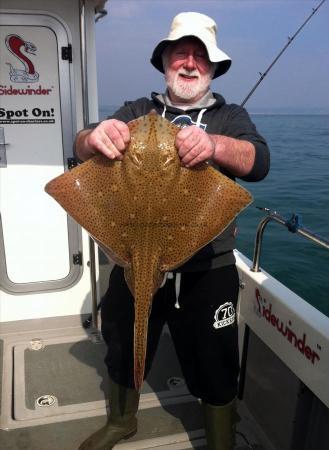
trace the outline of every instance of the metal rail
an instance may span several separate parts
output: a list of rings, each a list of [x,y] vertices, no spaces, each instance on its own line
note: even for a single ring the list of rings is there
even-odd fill
[[[90,116],[88,92],[88,75],[87,44],[86,12],[86,0],[79,0],[80,20],[80,30],[81,52],[81,67],[82,89],[83,115],[83,123],[85,128],[90,122]],[[89,261],[88,265],[90,270],[90,279],[91,293],[92,311],[91,315],[85,321],[83,325],[86,328],[91,327],[92,331],[91,334],[91,338],[93,342],[97,343],[101,341],[101,335],[98,322],[98,313],[100,302],[98,302],[96,272],[96,250],[95,243],[89,235],[88,241],[89,249]],[[100,9],[95,20],[97,22],[104,17],[108,12],[104,9]]]
[[[83,122],[85,128],[90,121],[90,117],[88,93],[88,80],[87,57],[87,51],[86,8],[86,0],[80,0],[79,4],[80,12],[80,30],[81,52],[81,65],[82,91],[83,113]],[[96,267],[95,248],[95,244],[90,235],[88,239],[89,249],[89,264],[90,274],[91,296],[92,307],[91,324],[95,337],[99,333],[98,326],[98,310],[97,305],[98,301],[97,296]]]
[[[269,213],[266,217],[262,219],[257,228],[256,234],[252,269],[251,267],[251,271],[255,272],[259,272],[261,250],[262,246],[262,242],[264,231],[266,226],[270,221],[274,221],[286,227],[290,232],[299,234],[316,243],[328,249],[329,249],[329,240],[328,240],[309,230],[305,228],[300,226],[299,219],[298,215],[294,214],[292,216],[289,220],[285,219],[275,211],[271,211],[270,209],[266,208],[257,208]]]

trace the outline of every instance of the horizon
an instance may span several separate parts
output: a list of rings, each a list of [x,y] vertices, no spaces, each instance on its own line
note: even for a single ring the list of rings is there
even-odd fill
[[[122,105],[123,101],[150,95],[151,91],[164,92],[163,75],[155,69],[149,62],[154,47],[161,39],[167,36],[172,18],[179,12],[189,10],[199,11],[214,18],[218,26],[218,46],[232,58],[233,63],[227,74],[213,81],[210,89],[223,95],[227,102],[240,104],[260,78],[260,72],[264,73],[287,42],[288,36],[292,36],[319,4],[321,0],[235,0],[218,2],[211,0],[138,0],[110,0],[105,5],[109,14],[96,24],[96,48],[99,102],[105,105]],[[290,110],[324,114],[329,114],[329,4],[327,0],[312,17],[273,67],[246,104],[247,111]]]
[[[329,115],[329,108],[317,107],[308,108],[284,107],[258,107],[248,108],[248,105],[246,108],[251,115],[302,115],[325,115],[323,116]],[[114,111],[122,105],[105,105],[99,104],[99,111],[104,111],[109,110]]]

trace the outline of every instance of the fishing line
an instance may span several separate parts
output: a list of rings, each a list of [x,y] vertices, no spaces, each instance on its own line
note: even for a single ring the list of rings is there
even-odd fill
[[[292,37],[288,37],[288,41],[286,44],[264,72],[264,73],[259,72],[260,78],[245,98],[241,104],[241,106],[244,106],[245,104],[252,95],[257,88],[275,64],[295,38],[308,22],[318,10],[326,0],[322,0],[319,5],[315,8],[312,8],[312,12],[298,29],[294,34]]]

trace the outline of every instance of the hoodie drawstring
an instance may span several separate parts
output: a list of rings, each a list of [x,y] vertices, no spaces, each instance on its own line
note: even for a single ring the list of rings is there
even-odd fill
[[[176,274],[175,281],[175,290],[176,298],[175,307],[176,309],[180,309],[179,298],[181,282],[181,273],[177,272]]]
[[[179,298],[181,283],[181,273],[177,272],[175,274],[172,272],[166,272],[164,276],[164,278],[160,286],[161,289],[165,284],[168,278],[169,279],[175,279],[175,298],[176,296],[175,307],[176,309],[180,309]]]
[[[164,108],[162,114],[161,113],[162,118],[165,118],[166,110],[166,105],[164,105]]]
[[[199,128],[201,123],[202,117],[204,113],[207,109],[208,108],[203,108],[205,109],[202,109],[199,111],[196,123],[197,128],[198,126]]]

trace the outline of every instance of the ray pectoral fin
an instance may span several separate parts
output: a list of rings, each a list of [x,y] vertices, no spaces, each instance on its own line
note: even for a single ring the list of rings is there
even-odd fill
[[[171,245],[164,245],[160,266],[161,270],[171,270],[182,264],[200,249],[224,231],[237,215],[251,203],[252,197],[248,191],[214,169],[209,166],[201,170],[187,170],[182,172],[182,177],[173,194],[176,200],[169,202],[172,207],[167,213],[171,226],[171,234],[174,238]],[[175,205],[180,205],[180,210],[178,215]]]
[[[82,164],[52,180],[45,187],[46,192],[56,200],[64,209],[70,215],[95,239],[100,246],[104,248],[109,256],[121,265],[125,266],[130,262],[124,238],[125,232],[124,226],[128,215],[127,210],[126,191],[122,180],[121,161],[111,161],[102,155],[97,155]]]

